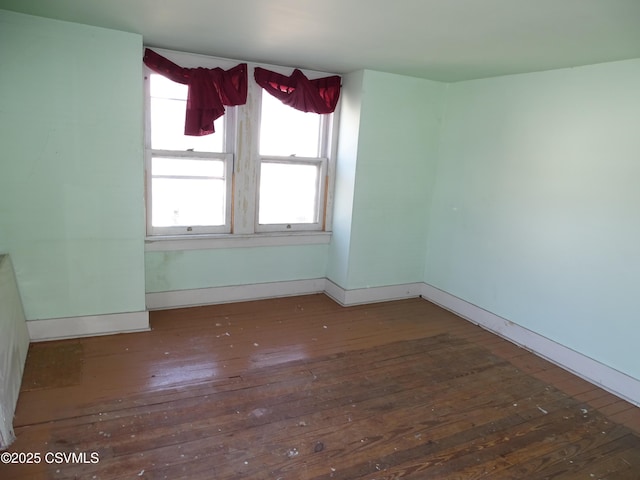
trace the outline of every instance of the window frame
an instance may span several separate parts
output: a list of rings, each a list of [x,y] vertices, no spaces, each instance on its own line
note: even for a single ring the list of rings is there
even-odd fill
[[[256,202],[255,228],[256,232],[308,231],[322,231],[324,226],[324,205],[326,196],[327,168],[328,159],[325,157],[298,157],[266,156],[266,155],[259,158],[260,163],[258,176]],[[316,165],[318,168],[318,175],[316,189],[315,221],[308,223],[277,223],[263,224],[259,223],[260,193],[260,185],[262,166],[263,163],[277,163],[291,165]]]
[[[211,234],[229,234],[232,230],[232,206],[234,155],[229,150],[235,149],[237,107],[227,107],[225,114],[222,118],[224,126],[224,132],[222,152],[217,152],[153,149],[151,143],[151,110],[150,75],[157,74],[143,64],[144,82],[144,118],[145,156],[144,160],[145,170],[145,211],[146,233],[147,237],[161,238],[159,237],[191,236]],[[152,166],[153,158],[177,158],[199,160],[222,160],[224,164],[225,192],[225,223],[221,225],[153,226],[153,171]]]
[[[184,249],[184,240],[200,240],[203,248],[224,248],[237,239],[240,246],[250,240],[252,245],[297,244],[328,243],[331,234],[333,198],[335,185],[335,163],[340,103],[333,114],[321,115],[321,125],[319,157],[283,157],[259,154],[259,142],[262,88],[253,80],[253,70],[257,65],[287,75],[291,74],[293,68],[199,55],[150,47],[175,63],[187,67],[230,68],[243,62],[248,64],[249,79],[247,103],[236,107],[227,107],[223,117],[225,124],[224,153],[194,152],[181,152],[181,158],[206,158],[225,159],[225,172],[227,180],[226,225],[222,227],[202,227],[192,226],[188,232],[186,227],[152,227],[151,164],[153,156],[176,157],[176,151],[152,151],[151,143],[149,75],[154,73],[144,65],[145,105],[145,184],[146,207],[147,245],[155,244],[149,249],[155,251]],[[263,160],[298,163],[309,161],[320,165],[318,207],[318,221],[313,224],[258,224],[260,169]],[[312,79],[333,74],[305,70],[304,73]]]
[[[232,193],[232,183],[233,155],[229,153],[201,152],[193,152],[189,151],[185,152],[168,150],[151,150],[149,170],[149,180],[147,186],[147,202],[149,210],[149,215],[147,215],[147,230],[150,235],[196,235],[209,234],[230,233],[231,229],[231,219],[232,207],[231,203]],[[223,173],[223,177],[225,181],[225,200],[224,213],[225,223],[221,225],[157,226],[153,226],[152,222],[153,202],[153,187],[151,186],[155,177],[151,166],[154,158],[164,158],[207,161],[222,161],[224,166]]]

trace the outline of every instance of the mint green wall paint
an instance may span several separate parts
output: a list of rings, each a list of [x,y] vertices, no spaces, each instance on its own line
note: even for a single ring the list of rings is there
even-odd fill
[[[0,134],[2,149],[0,168],[0,229],[3,249],[12,256],[28,320],[137,311],[144,310],[144,249],[142,91],[141,70],[142,38],[138,35],[0,11]]]
[[[281,246],[157,252],[146,252],[147,292],[157,292],[260,283],[309,279],[324,278],[326,270],[327,245],[303,245],[299,246]]]
[[[351,239],[351,229],[353,213],[353,203],[358,152],[358,145],[364,71],[359,71],[342,76],[342,84],[340,106],[340,120],[336,167],[336,178],[333,213],[332,237],[328,252],[327,269],[327,278],[338,285],[343,287],[347,285]]]
[[[442,132],[436,188],[431,206],[425,274],[426,282],[639,379],[640,369],[636,351],[640,340],[640,316],[637,303],[640,264],[640,59],[577,68],[450,84]]]
[[[423,213],[432,193],[436,160],[438,131],[445,85],[437,82],[366,70],[363,75],[356,169],[349,246],[347,280],[339,286],[349,289],[410,283],[422,281],[424,271],[426,232],[427,223]]]

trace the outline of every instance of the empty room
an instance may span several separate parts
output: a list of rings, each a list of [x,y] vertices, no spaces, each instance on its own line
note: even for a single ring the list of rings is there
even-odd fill
[[[0,477],[4,479],[271,479],[275,480],[366,479],[640,479],[640,187],[640,3],[636,0],[326,0],[159,1],[155,0],[0,0]]]

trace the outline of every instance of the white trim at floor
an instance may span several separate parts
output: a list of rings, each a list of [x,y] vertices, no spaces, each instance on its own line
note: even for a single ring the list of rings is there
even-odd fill
[[[123,313],[111,314],[35,320],[26,322],[30,338],[32,342],[60,339],[114,334],[119,333],[129,333],[149,330],[149,311]]]
[[[146,302],[148,310],[153,310],[235,302],[311,294],[324,292],[326,282],[326,278],[277,282],[205,288],[201,289],[146,293]]]
[[[423,283],[414,283],[386,286],[365,288],[349,290],[343,289],[328,279],[326,281],[325,293],[342,306],[350,306],[374,303],[420,297]]]
[[[491,332],[553,363],[593,384],[598,386],[640,407],[640,380],[636,379],[523,327],[452,295],[425,283],[422,290],[422,297]]]
[[[341,305],[346,306],[413,298],[420,296],[493,333],[542,357],[580,377],[640,407],[640,381],[543,336],[430,285],[423,283],[417,283],[347,290],[325,278],[315,279],[277,282],[152,293],[146,294],[147,308],[150,310],[225,303],[320,293],[325,293]],[[27,322],[31,339],[33,341],[149,330],[148,311],[118,314],[31,321]]]

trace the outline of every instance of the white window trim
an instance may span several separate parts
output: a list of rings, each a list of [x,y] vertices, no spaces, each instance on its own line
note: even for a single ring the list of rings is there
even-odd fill
[[[292,67],[279,66],[179,52],[148,47],[183,67],[216,66],[227,69],[241,63],[247,63],[249,80],[246,105],[228,108],[225,117],[226,143],[235,138],[234,157],[232,161],[231,183],[232,192],[231,233],[182,232],[178,235],[150,235],[150,214],[147,215],[147,235],[145,245],[146,251],[157,251],[279,245],[326,244],[330,241],[332,227],[337,145],[337,134],[339,127],[339,105],[330,117],[322,117],[333,123],[332,129],[323,124],[324,141],[321,160],[326,160],[321,181],[322,194],[320,198],[324,203],[324,216],[320,220],[320,228],[309,232],[303,225],[295,231],[278,231],[258,225],[257,209],[260,162],[262,158],[259,154],[259,115],[249,113],[259,111],[262,88],[253,80],[253,71],[257,65],[285,75],[291,74]],[[145,90],[145,168],[149,173],[151,164],[149,95]],[[332,73],[303,70],[311,79],[332,75]],[[148,172],[144,177],[148,182],[151,176]],[[148,197],[147,208],[152,207]],[[151,73],[145,67],[145,74]]]

